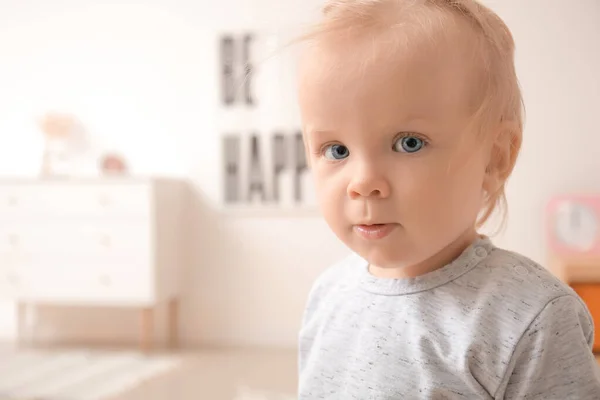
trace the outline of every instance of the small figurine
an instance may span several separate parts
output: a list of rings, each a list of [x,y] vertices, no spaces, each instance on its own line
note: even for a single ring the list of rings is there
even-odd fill
[[[113,153],[107,153],[101,158],[100,167],[103,174],[108,175],[124,175],[127,171],[127,167],[125,162],[123,158],[117,154]]]
[[[70,167],[72,142],[77,124],[75,118],[69,115],[54,113],[49,113],[40,119],[39,125],[44,135],[45,142],[41,173],[42,176],[55,176],[68,174]]]

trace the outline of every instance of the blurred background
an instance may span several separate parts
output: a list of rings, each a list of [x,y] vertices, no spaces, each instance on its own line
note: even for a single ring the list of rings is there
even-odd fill
[[[303,154],[294,78],[297,49],[286,44],[318,18],[322,0],[285,1],[265,0],[154,0],[120,1],[80,0],[0,0],[0,295],[0,400],[93,399],[97,400],[162,399],[293,399],[296,385],[296,341],[304,304],[311,285],[320,272],[347,253],[319,216]],[[521,253],[551,268],[558,260],[586,260],[587,265],[585,294],[592,308],[596,306],[600,240],[595,229],[600,217],[600,128],[600,3],[596,0],[486,0],[508,24],[517,42],[517,66],[527,110],[523,152],[508,186],[509,220],[507,228],[494,238],[496,244]],[[586,222],[555,228],[548,225],[548,205],[554,197],[587,195],[585,212],[569,210],[567,218],[583,213]],[[562,247],[551,240],[556,236],[563,239]]]

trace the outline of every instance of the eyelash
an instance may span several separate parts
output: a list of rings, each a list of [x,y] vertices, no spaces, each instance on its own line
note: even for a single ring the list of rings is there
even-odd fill
[[[336,163],[344,160],[345,159],[335,160],[327,159],[325,155],[327,149],[331,147],[331,146],[338,145],[346,147],[346,146],[341,143],[342,142],[340,142],[334,141],[325,143],[312,152],[317,157],[321,158],[328,162],[332,163]]]
[[[427,142],[427,139],[422,135],[418,133],[414,132],[401,132],[394,136],[394,141],[395,141],[402,138],[409,137],[415,137],[420,139],[424,141],[425,142]]]
[[[413,132],[404,132],[395,136],[393,142],[392,146],[399,140],[404,139],[402,138],[412,137],[417,138],[423,142],[423,148],[424,148],[428,147],[430,143],[428,139],[423,135]]]

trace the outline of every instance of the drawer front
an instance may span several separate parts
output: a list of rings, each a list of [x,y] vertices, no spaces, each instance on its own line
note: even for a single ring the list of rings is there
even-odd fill
[[[35,302],[43,302],[85,305],[134,305],[151,303],[155,297],[154,284],[154,277],[150,269],[136,268],[118,268],[83,265],[78,268],[58,268],[54,269],[30,268],[21,270],[20,281],[16,289],[16,294],[20,299]]]
[[[133,254],[149,254],[152,249],[152,234],[149,220],[140,220],[127,222],[123,221],[116,222],[87,220],[73,221],[68,220],[63,223],[42,224],[10,223],[0,225],[0,256],[17,260],[32,255],[73,254],[84,254],[93,257],[114,257],[129,256]]]
[[[83,301],[90,303],[105,304],[114,304],[132,302],[143,302],[154,297],[155,270],[148,254],[139,253],[122,256],[108,256],[92,257],[82,254],[36,254],[19,257],[8,256],[0,254],[0,299],[25,299],[42,301],[75,303]]]
[[[18,299],[22,294],[22,287],[24,280],[23,272],[17,268],[8,267],[3,265],[4,266],[0,266],[0,300],[9,300]]]
[[[122,218],[127,217],[150,216],[152,186],[148,182],[130,183],[82,184],[53,182],[49,183],[0,185],[0,221],[15,219],[22,220],[34,220],[42,218],[58,218],[86,216],[99,218],[106,217],[115,217]]]

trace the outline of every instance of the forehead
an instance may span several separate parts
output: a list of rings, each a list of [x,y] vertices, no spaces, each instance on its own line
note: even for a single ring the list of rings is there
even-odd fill
[[[300,70],[299,90],[301,110],[304,116],[313,119],[310,124],[330,123],[334,121],[349,121],[351,116],[385,124],[394,122],[387,119],[416,118],[445,119],[468,115],[470,111],[470,99],[474,90],[475,71],[473,57],[467,46],[454,35],[446,40],[434,40],[430,38],[414,38],[404,43],[373,35],[353,39],[324,41],[308,49],[303,58]]]

